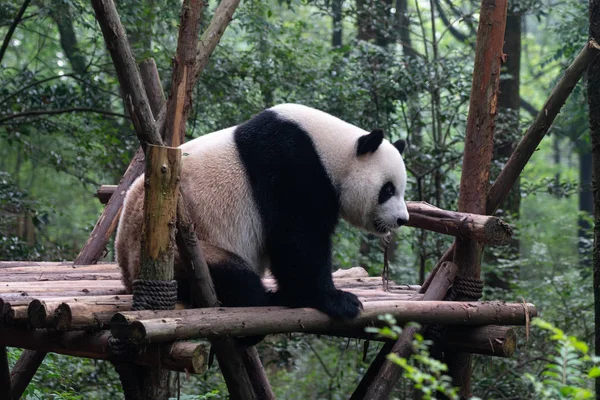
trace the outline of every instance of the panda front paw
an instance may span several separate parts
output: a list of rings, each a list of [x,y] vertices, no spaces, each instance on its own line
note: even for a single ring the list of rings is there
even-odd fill
[[[336,289],[328,292],[324,295],[323,303],[319,305],[321,306],[316,308],[330,316],[331,318],[338,319],[350,319],[355,318],[363,307],[357,296],[351,293]]]

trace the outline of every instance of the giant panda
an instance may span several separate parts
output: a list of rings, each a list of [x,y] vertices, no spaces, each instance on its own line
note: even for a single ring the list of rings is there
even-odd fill
[[[340,217],[370,233],[382,236],[406,223],[409,217],[405,202],[406,172],[401,153],[405,146],[403,140],[392,144],[384,139],[382,130],[374,130],[370,133],[319,110],[296,104],[282,104],[263,111],[243,124],[199,137],[182,145],[183,159],[181,186],[186,195],[187,205],[208,264],[220,302],[225,306],[251,306],[272,305],[315,308],[337,319],[349,319],[357,316],[362,306],[356,295],[336,289],[332,277],[332,235]],[[116,253],[124,284],[129,291],[139,272],[140,244],[142,221],[144,180],[143,176],[135,181],[126,195],[116,239]],[[277,292],[267,292],[260,279],[267,268],[274,276],[278,285]]]

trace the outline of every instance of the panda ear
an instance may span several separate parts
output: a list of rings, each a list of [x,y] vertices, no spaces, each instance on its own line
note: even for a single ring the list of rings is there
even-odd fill
[[[400,154],[403,154],[403,152],[405,149],[406,145],[406,141],[402,139],[400,139],[393,143],[393,144],[398,150]]]
[[[375,152],[378,148],[382,142],[384,134],[381,129],[374,129],[370,134],[362,136],[358,139],[357,156],[360,156],[369,153]]]

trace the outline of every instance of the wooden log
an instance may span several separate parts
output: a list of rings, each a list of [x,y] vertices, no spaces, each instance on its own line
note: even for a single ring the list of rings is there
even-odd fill
[[[97,314],[107,313],[114,314],[115,310],[125,311],[131,309],[131,304],[127,302],[107,304],[73,303],[63,303],[56,305],[55,314],[54,327],[59,330],[90,329],[99,329],[106,325],[108,319],[99,318]]]
[[[600,53],[600,47],[593,38],[584,47],[571,64],[565,71],[531,125],[517,146],[488,193],[486,213],[493,214],[500,205],[514,184],[549,129],[574,88],[584,73]]]
[[[503,358],[510,358],[516,350],[517,338],[515,329],[512,327],[493,325],[485,326],[449,326],[447,335],[442,339],[446,342],[446,347],[470,353]],[[382,337],[376,334],[365,332],[363,328],[356,328],[348,330],[339,330],[316,332],[310,332],[317,335],[332,336],[346,338],[352,338],[364,340],[377,341],[394,344],[395,341]],[[390,347],[383,356],[385,356],[390,353],[392,347]]]
[[[131,321],[126,312],[116,314],[111,321],[111,331],[115,337],[128,338],[135,343],[158,343],[180,339],[225,337],[230,336],[247,336],[296,332],[326,331],[332,329],[346,329],[376,323],[379,315],[387,313],[392,315],[401,323],[412,321],[424,324],[459,325],[488,325],[493,323],[511,325],[524,325],[527,318],[537,315],[534,306],[529,304],[494,302],[484,302],[404,301],[390,301],[369,303],[365,304],[362,312],[357,318],[347,321],[336,321],[313,309],[304,308],[291,310],[283,307],[231,308],[218,312],[206,310],[201,312],[193,309],[179,311],[181,316],[177,318],[154,318]]]
[[[146,172],[144,198],[144,222],[143,226],[140,279],[160,280],[171,281],[174,276],[173,268],[174,258],[174,244],[177,203],[181,170],[181,149],[147,144],[146,157]]]
[[[14,365],[10,375],[11,381],[11,393],[13,399],[20,399],[25,390],[39,367],[42,363],[47,353],[45,352],[25,349],[22,352],[20,357]]]
[[[165,130],[163,137],[166,143],[173,147],[179,147],[185,140],[185,130],[192,99],[192,92],[196,79],[194,72],[196,51],[203,5],[201,0],[189,0],[184,2],[181,11],[181,21],[175,57],[172,61],[173,67],[171,90],[167,107]]]
[[[409,221],[406,225],[453,236],[472,239],[481,243],[495,246],[504,245],[510,242],[512,232],[512,228],[507,224],[498,218],[482,215],[449,211],[435,207],[425,202],[408,202],[407,205],[410,217]]]
[[[11,386],[10,371],[8,363],[8,359],[7,350],[5,345],[0,345],[0,393],[3,399],[12,400]]]
[[[28,323],[28,306],[22,305],[18,306],[11,307],[5,318],[7,323],[11,325],[24,325]]]
[[[91,0],[95,13],[96,19],[100,26],[105,41],[113,62],[126,104],[142,146],[148,143],[161,144],[162,140],[156,126],[147,95],[142,82],[140,74],[130,47],[128,43],[126,34],[121,22],[115,6],[112,0]]]
[[[458,205],[458,211],[485,214],[487,210],[486,205],[489,186],[489,177],[493,148],[493,139],[501,66],[504,55],[503,50],[508,0],[482,0],[476,45],[475,62],[465,140],[465,145]],[[460,266],[458,277],[480,279],[483,246],[476,241],[457,238],[453,261]],[[471,354],[449,350],[445,354],[450,374],[453,378],[453,384],[459,387],[459,395],[464,398],[471,398]],[[463,297],[465,301],[473,298]]]
[[[4,327],[0,329],[0,343],[6,346],[16,347],[73,356],[104,360],[112,359],[108,347],[109,331],[103,331],[94,333],[82,331],[62,332],[42,329],[30,330],[21,328]],[[132,361],[140,365],[155,367],[159,366],[166,369],[197,374],[203,373],[206,369],[207,353],[206,345],[188,342],[179,341],[171,344],[155,345],[146,346],[141,352],[136,355]]]
[[[0,261],[0,269],[8,268],[27,267],[31,267],[35,266],[46,267],[69,266],[71,266],[74,264],[71,262],[57,262],[35,261]]]
[[[37,328],[42,328],[54,325],[54,321],[56,317],[55,312],[57,307],[56,303],[50,303],[50,306],[47,305],[45,301],[34,299],[29,303],[28,308],[28,320],[32,327]]]
[[[478,327],[451,327],[446,334],[446,347],[463,352],[492,356],[505,357],[512,357],[517,348],[517,336],[515,330],[511,327],[492,325]]]
[[[209,25],[203,33],[198,43],[198,46],[196,54],[196,61],[194,71],[195,81],[208,63],[210,57],[220,40],[231,19],[241,0],[222,0],[217,7],[211,20]]]
[[[101,280],[107,280],[116,281],[121,279],[121,275],[120,272],[101,272],[97,273],[93,272],[75,272],[71,273],[51,273],[38,275],[32,274],[0,274],[0,287],[3,283],[10,282],[35,282],[58,281],[78,281]]]
[[[165,105],[165,97],[157,67],[154,58],[148,58],[140,63],[139,67],[140,71],[140,74],[145,91],[149,101],[151,110],[155,120],[158,120],[158,116]]]
[[[493,214],[497,209],[514,184],[545,135],[549,130],[554,120],[575,86],[583,74],[600,53],[600,47],[594,40],[590,40],[565,71],[563,76],[555,86],[538,115],[521,140],[503,169],[489,190],[486,205],[486,214]],[[437,266],[442,262],[453,260],[455,245],[453,243],[438,262]],[[422,286],[424,291],[432,274]]]
[[[97,190],[94,196],[96,197],[101,204],[107,204],[109,201],[111,197],[116,190],[117,189],[117,185],[101,185]]]
[[[130,312],[132,304],[131,296],[127,299],[119,300],[84,301],[75,302],[71,301],[61,301],[59,297],[54,300],[47,300],[33,299],[25,304],[12,307],[6,318],[6,322],[10,324],[24,324],[28,323],[35,328],[50,328],[62,330],[77,330],[81,329],[96,330],[107,328],[111,318],[116,312]],[[379,292],[386,296],[368,295],[357,294],[360,300],[365,304],[392,300],[397,301],[417,301],[422,299],[424,295],[416,294],[401,294],[391,295],[386,292]],[[150,318],[177,318],[183,315],[176,311],[186,309],[186,304],[177,302],[175,310],[163,311],[155,311]],[[131,312],[129,316],[132,320],[150,317],[142,312]],[[219,308],[226,312],[232,312],[227,308]],[[99,296],[109,298],[116,296]]]
[[[0,265],[0,281],[3,276],[16,275],[43,275],[47,273],[51,274],[88,273],[110,273],[119,272],[120,270],[116,263],[109,263],[86,265],[75,265],[72,263],[32,263],[28,262],[24,263],[19,262],[18,264],[7,263],[6,266]]]
[[[401,375],[401,370],[396,365],[386,358],[383,362],[372,364],[363,378],[364,383],[362,382],[352,396],[353,399],[360,399],[364,398],[373,399],[383,399],[388,397],[395,384]],[[450,261],[442,264],[430,284],[424,295],[423,301],[414,303],[421,303],[432,302],[444,304],[457,304],[453,302],[436,302],[433,300],[442,300],[446,295],[453,282],[458,270],[458,266]],[[418,330],[415,326],[405,327],[398,339],[393,345],[392,350],[395,354],[401,357],[408,358],[412,353],[412,339]],[[414,319],[413,321],[423,323],[431,323]],[[489,323],[496,323],[496,321],[492,321]],[[525,319],[521,322],[524,323]]]

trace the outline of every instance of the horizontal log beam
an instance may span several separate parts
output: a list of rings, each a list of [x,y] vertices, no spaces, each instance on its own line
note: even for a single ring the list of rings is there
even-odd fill
[[[181,310],[178,319],[159,311],[147,311],[131,314],[127,312],[115,314],[111,322],[111,331],[115,337],[130,340],[135,343],[156,343],[195,338],[214,338],[232,336],[246,336],[298,332],[308,332],[350,329],[378,323],[378,315],[389,314],[394,316],[399,323],[414,321],[422,324],[461,325],[471,326],[497,324],[508,325],[524,325],[527,319],[538,315],[533,304],[494,302],[402,301],[384,301],[364,304],[364,309],[357,318],[347,321],[335,321],[317,310],[305,308],[291,310],[283,307],[231,308],[217,308],[205,310]]]
[[[441,341],[445,343],[445,347],[451,349],[470,353],[503,358],[510,358],[516,350],[517,344],[517,335],[514,327],[493,325],[485,326],[453,326],[449,327],[448,331]],[[363,328],[335,331],[321,332],[313,332],[319,335],[332,336],[393,343],[394,341],[380,336],[376,334],[365,332]]]
[[[407,226],[423,229],[462,238],[469,238],[488,245],[495,246],[505,245],[510,242],[513,231],[510,225],[496,217],[475,214],[450,211],[441,209],[424,202],[406,202],[410,217]]]
[[[449,328],[445,338],[446,342],[446,348],[451,348],[462,352],[509,358],[513,355],[517,347],[517,335],[514,328],[505,326],[489,325],[474,328],[468,327],[453,327]]]
[[[450,211],[444,210],[433,206],[425,202],[407,202],[407,206],[410,217],[406,226],[423,229],[457,237],[470,238],[482,243],[493,246],[503,245],[509,243],[512,235],[512,227],[497,217]],[[116,187],[115,185],[102,185],[95,194],[104,205],[109,200]]]
[[[0,332],[0,344],[7,346],[80,357],[103,360],[110,360],[111,356],[108,350],[108,340],[111,334],[107,331],[93,333],[81,331],[63,332],[40,329],[32,330],[10,327],[1,327]],[[131,361],[140,365],[164,368],[175,371],[200,374],[205,371],[208,357],[206,345],[188,342],[179,341],[171,344],[153,345],[146,346]]]

